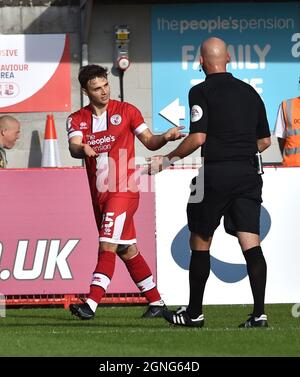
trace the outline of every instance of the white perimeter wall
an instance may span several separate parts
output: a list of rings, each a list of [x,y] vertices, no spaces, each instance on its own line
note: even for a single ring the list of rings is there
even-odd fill
[[[263,195],[263,205],[266,210],[262,213],[263,228],[271,227],[262,242],[262,247],[268,267],[266,298],[266,303],[287,303],[300,302],[300,236],[299,225],[300,203],[299,197],[300,189],[300,168],[266,168],[263,177],[264,182]],[[155,182],[156,192],[157,263],[158,287],[168,305],[184,305],[188,303],[189,294],[188,271],[189,248],[188,241],[188,231],[181,241],[173,242],[187,222],[186,217],[186,205],[189,195],[189,185],[191,178],[198,174],[196,169],[177,169],[164,171],[156,176]],[[247,276],[231,283],[224,282],[211,271],[204,296],[204,304],[244,304],[253,302],[249,282]],[[211,255],[220,262],[212,261],[213,268],[218,270],[218,275],[225,276],[229,268],[237,277],[245,267],[245,261],[236,238],[226,234],[222,223],[215,234],[211,249]],[[172,256],[172,252],[178,255],[181,253],[185,266],[181,268]],[[270,224],[267,212],[270,217]],[[266,233],[265,229],[262,233]]]

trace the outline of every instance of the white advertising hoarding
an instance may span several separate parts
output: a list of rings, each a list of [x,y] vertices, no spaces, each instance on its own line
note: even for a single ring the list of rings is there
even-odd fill
[[[268,270],[266,297],[266,303],[287,303],[300,302],[300,255],[299,251],[300,239],[299,225],[300,203],[298,196],[300,192],[300,168],[279,168],[271,167],[265,169],[263,195],[263,206],[261,220],[261,226],[262,248],[267,262]],[[189,233],[187,228],[186,207],[189,195],[189,187],[191,179],[198,174],[197,170],[189,168],[166,170],[155,177],[156,199],[157,255],[157,271],[158,287],[164,299],[168,305],[187,305],[189,297],[189,284],[188,269],[190,256],[189,241]],[[211,270],[204,296],[204,304],[247,304],[253,301],[245,265],[245,261],[236,238],[226,234],[222,223],[215,233],[211,249]]]

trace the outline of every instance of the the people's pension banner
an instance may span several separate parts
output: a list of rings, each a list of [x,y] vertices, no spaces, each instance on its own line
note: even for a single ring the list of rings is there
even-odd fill
[[[278,107],[282,100],[286,98],[291,98],[299,95],[300,22],[299,14],[300,10],[299,2],[284,2],[280,3],[243,3],[222,4],[218,3],[169,5],[154,5],[152,13],[152,70],[153,92],[153,116],[154,132],[161,132],[167,130],[170,126],[170,122],[176,125],[185,125],[188,131],[189,123],[188,92],[192,86],[205,80],[205,73],[199,71],[200,44],[209,37],[217,37],[222,39],[227,43],[231,59],[227,68],[234,76],[252,85],[264,100],[271,129],[274,128]]]

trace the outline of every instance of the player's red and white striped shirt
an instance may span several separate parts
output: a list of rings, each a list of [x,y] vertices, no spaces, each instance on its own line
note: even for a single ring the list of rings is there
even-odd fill
[[[92,113],[92,109],[89,105],[70,115],[67,120],[67,129],[69,139],[75,136],[82,136],[82,142],[90,145],[99,156],[96,158],[86,157],[85,160],[93,200],[103,200],[109,192],[117,196],[123,196],[138,197],[138,190],[134,179],[135,165],[134,156],[135,158],[134,143],[135,135],[142,133],[147,127],[139,110],[131,104],[110,99],[107,109],[101,116],[97,116]]]

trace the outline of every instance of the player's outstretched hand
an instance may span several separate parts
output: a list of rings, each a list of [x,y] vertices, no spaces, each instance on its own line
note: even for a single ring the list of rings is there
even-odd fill
[[[186,136],[186,135],[182,133],[182,130],[186,127],[184,126],[178,126],[171,128],[164,134],[166,142],[171,141],[173,141],[181,139]]]
[[[156,155],[158,156],[154,156],[146,158],[147,165],[145,167],[142,172],[142,174],[154,175],[158,173],[171,165],[170,161],[167,157],[160,155]]]

